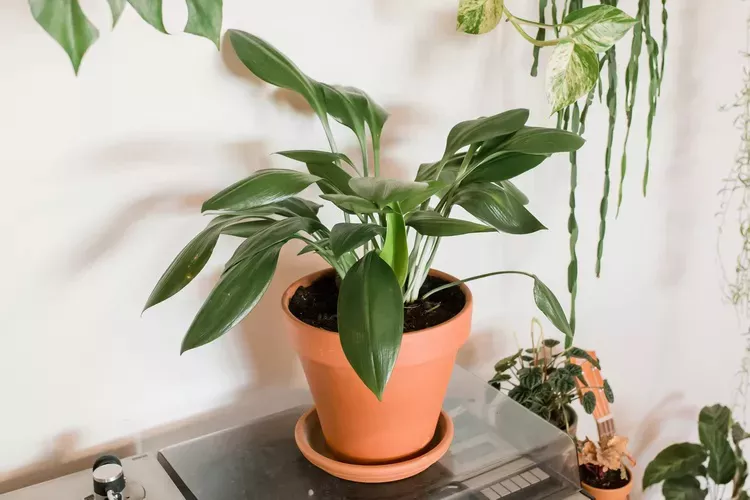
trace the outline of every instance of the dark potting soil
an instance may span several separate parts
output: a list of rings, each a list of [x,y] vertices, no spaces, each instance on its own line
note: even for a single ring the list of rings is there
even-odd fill
[[[307,287],[300,287],[296,290],[289,303],[289,310],[296,317],[307,324],[330,331],[337,332],[337,319],[338,283],[334,272],[321,277]],[[436,293],[425,300],[420,299],[404,307],[404,331],[409,332],[423,329],[438,325],[454,317],[463,309],[466,299],[459,286],[455,286]],[[429,276],[425,281],[420,290],[420,296],[436,288],[449,282],[439,278]]]
[[[579,468],[580,480],[593,487],[601,489],[616,489],[621,488],[628,484],[630,478],[622,479],[620,470],[609,470],[600,477],[593,466],[581,465]]]

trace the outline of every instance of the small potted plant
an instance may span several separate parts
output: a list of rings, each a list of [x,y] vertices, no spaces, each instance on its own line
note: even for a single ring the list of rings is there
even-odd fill
[[[667,500],[702,500],[710,493],[711,498],[724,498],[723,493],[731,491],[731,500],[750,500],[748,493],[744,490],[748,474],[748,463],[744,458],[740,443],[750,436],[738,422],[734,422],[729,408],[719,404],[702,408],[698,421],[699,443],[677,443],[669,446],[660,452],[648,465],[644,473],[642,486],[643,490],[661,483],[662,493]]]
[[[220,235],[232,235],[243,239],[189,328],[182,344],[183,352],[216,340],[244,318],[258,303],[274,275],[281,247],[294,239],[306,243],[302,252],[314,252],[331,267],[293,282],[281,299],[281,309],[293,346],[298,352],[311,390],[326,443],[336,456],[350,463],[387,463],[416,455],[433,439],[457,351],[469,335],[473,299],[465,282],[492,275],[518,274],[532,279],[534,299],[541,312],[567,337],[573,333],[557,298],[536,275],[519,271],[497,271],[460,280],[430,268],[442,238],[472,233],[498,232],[519,235],[546,229],[527,209],[528,198],[509,180],[543,163],[552,153],[577,151],[584,142],[578,135],[556,129],[527,126],[528,110],[519,109],[460,123],[451,130],[439,159],[421,166],[413,183],[380,176],[380,136],[388,114],[360,89],[324,84],[306,75],[270,44],[248,33],[230,30],[228,37],[240,61],[260,79],[304,96],[323,126],[331,151],[297,150],[277,153],[304,165],[308,171],[280,169],[261,170],[219,192],[204,203],[201,211],[215,216],[172,262],[147,300],[146,309],[178,293],[204,268]],[[318,217],[319,204],[296,196],[313,183],[323,192],[319,197],[341,209],[342,221],[328,228]],[[354,132],[362,156],[356,161],[339,151],[330,126],[331,117]],[[451,217],[452,209],[460,206],[476,220]]]
[[[596,406],[596,398],[593,391],[601,391],[609,402],[614,402],[613,392],[608,381],[604,380],[601,387],[590,386],[584,378],[581,367],[571,360],[576,359],[584,359],[600,370],[599,361],[591,356],[583,349],[572,347],[554,352],[560,344],[558,340],[544,338],[541,324],[534,318],[531,325],[531,348],[520,349],[515,353],[497,362],[494,368],[496,372],[489,384],[505,393],[514,400],[562,430],[575,437],[577,427],[577,413],[571,405],[574,401],[579,400],[587,414],[593,413]],[[579,389],[576,382],[589,389],[582,393]],[[535,338],[535,325],[539,328],[540,334]]]
[[[627,498],[632,488],[632,474],[622,461],[626,458],[633,466],[637,465],[634,459],[627,451],[628,439],[620,436],[606,436],[601,438],[598,446],[588,438],[579,444],[579,473],[583,488],[591,494],[598,500],[623,500]]]

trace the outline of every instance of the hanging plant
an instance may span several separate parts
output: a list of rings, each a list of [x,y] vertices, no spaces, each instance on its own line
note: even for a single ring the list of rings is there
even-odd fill
[[[618,0],[601,0],[598,5],[583,6],[583,0],[567,0],[560,9],[557,0],[538,0],[538,21],[527,20],[513,15],[502,0],[459,0],[457,29],[474,35],[491,31],[504,17],[524,39],[533,44],[531,75],[538,76],[540,48],[554,47],[546,69],[546,85],[547,97],[553,113],[557,113],[557,127],[583,135],[589,108],[597,91],[601,103],[606,79],[606,103],[609,119],[603,174],[603,192],[599,207],[600,218],[595,275],[600,277],[609,208],[614,132],[618,116],[618,74],[615,44],[632,28],[631,54],[625,73],[625,109],[626,129],[620,166],[620,179],[617,195],[617,214],[622,206],[624,181],[627,171],[627,148],[636,100],[640,56],[644,45],[648,56],[649,83],[648,98],[649,107],[646,136],[646,158],[642,182],[642,193],[646,195],[649,175],[652,132],[665,65],[665,54],[668,42],[666,0],[661,1],[662,36],[660,44],[653,35],[650,12],[652,0],[639,0],[636,18],[631,17],[618,8]],[[571,298],[570,321],[573,331],[576,323],[575,310],[579,266],[577,256],[578,230],[576,214],[577,152],[571,152],[569,158],[571,167],[568,224],[570,260],[568,268],[568,288]],[[532,37],[525,31],[524,26],[537,27],[536,37]],[[566,347],[573,345],[571,338],[566,340]],[[551,32],[555,38],[548,39]]]
[[[98,38],[99,32],[82,10],[78,0],[28,0],[34,18],[59,44],[67,53],[77,75],[83,56]],[[222,0],[185,0],[188,8],[188,19],[184,32],[204,37],[212,41],[218,48],[222,22]],[[145,21],[162,33],[167,33],[163,23],[162,10],[162,0],[108,0],[112,15],[112,29],[116,25],[128,3],[140,16]]]

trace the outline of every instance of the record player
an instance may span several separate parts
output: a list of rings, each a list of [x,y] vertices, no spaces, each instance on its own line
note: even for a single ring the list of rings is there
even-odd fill
[[[454,420],[455,436],[447,454],[434,465],[412,478],[384,484],[361,484],[337,479],[309,463],[296,448],[293,432],[296,421],[309,406],[307,402],[244,424],[166,447],[160,450],[122,459],[112,456],[100,457],[91,469],[2,495],[0,500],[37,500],[50,498],[76,500],[241,500],[245,499],[366,500],[394,499],[465,500],[567,499],[586,498],[579,490],[577,456],[573,442],[567,435],[461,368],[455,367],[443,408]]]

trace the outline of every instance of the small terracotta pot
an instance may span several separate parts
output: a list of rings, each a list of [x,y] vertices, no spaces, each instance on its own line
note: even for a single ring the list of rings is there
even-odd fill
[[[584,482],[581,483],[583,488],[597,500],[624,500],[628,498],[633,486],[632,473],[630,469],[626,467],[629,481],[625,486],[617,489],[602,489],[591,486]]]
[[[291,314],[288,307],[291,298],[300,286],[307,286],[331,270],[324,270],[304,277],[291,285],[282,296],[282,307],[292,343],[300,358],[317,410],[325,440],[331,451],[341,459],[352,463],[369,464],[383,464],[413,457],[429,444],[434,435],[458,349],[466,340],[470,331],[472,304],[472,294],[464,284],[460,285],[466,299],[465,307],[453,318],[437,326],[404,334],[399,354],[381,401],[365,386],[348,363],[340,344],[338,334],[308,325]],[[431,271],[431,275],[450,281],[457,279],[437,271]]]

